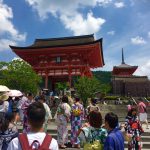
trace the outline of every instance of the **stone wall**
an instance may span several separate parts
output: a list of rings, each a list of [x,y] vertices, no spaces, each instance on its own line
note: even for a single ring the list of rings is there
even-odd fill
[[[149,79],[144,77],[142,78],[143,77],[136,78],[138,77],[129,78],[125,77],[123,80],[123,78],[113,77],[112,80],[112,91],[114,95],[126,96],[139,97],[145,97],[150,96],[150,80],[147,80]]]

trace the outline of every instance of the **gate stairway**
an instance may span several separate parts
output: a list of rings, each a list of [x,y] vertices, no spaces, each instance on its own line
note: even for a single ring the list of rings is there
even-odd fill
[[[142,135],[142,140],[143,146],[142,150],[150,150],[150,129],[145,129],[145,125],[144,127],[144,131],[145,131]],[[55,122],[51,122],[49,126],[48,127],[48,131],[47,131],[53,138],[57,139],[57,127]],[[19,131],[22,132],[22,126],[18,126]],[[77,150],[74,148],[68,148],[65,150]],[[68,124],[69,130],[69,139],[70,137],[70,124]],[[127,150],[127,143],[125,140],[125,150]]]

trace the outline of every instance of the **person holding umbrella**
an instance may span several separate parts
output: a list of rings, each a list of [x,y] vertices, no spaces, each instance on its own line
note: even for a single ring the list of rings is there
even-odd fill
[[[11,110],[15,117],[15,123],[17,123],[20,117],[19,116],[19,103],[20,99],[23,95],[21,91],[17,90],[10,90],[10,93],[9,91],[8,95],[10,98],[9,102],[11,109]]]

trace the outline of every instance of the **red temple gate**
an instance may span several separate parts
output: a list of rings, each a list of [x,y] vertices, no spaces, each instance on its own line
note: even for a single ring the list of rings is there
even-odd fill
[[[45,88],[48,88],[48,81],[49,77],[53,82],[68,80],[71,86],[71,82],[72,76],[86,76],[91,77],[92,73],[90,69],[101,67],[104,65],[103,53],[102,48],[102,39],[96,40],[94,40],[94,36],[93,34],[91,35],[80,36],[68,37],[60,38],[40,39],[36,39],[33,45],[26,47],[22,47],[10,46],[11,49],[20,57],[24,60],[28,62],[38,74],[45,78]]]

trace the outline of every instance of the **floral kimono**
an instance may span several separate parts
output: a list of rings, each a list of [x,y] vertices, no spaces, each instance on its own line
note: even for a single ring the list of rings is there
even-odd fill
[[[107,133],[106,129],[102,128],[95,128],[90,126],[88,127],[83,127],[81,130],[80,135],[79,133],[79,138],[81,142],[81,145],[85,146],[87,142],[88,143],[94,144],[95,141],[98,141],[101,146],[102,147],[103,147],[107,134]]]
[[[68,131],[67,124],[69,120],[70,116],[71,109],[69,105],[70,104],[64,103],[63,103],[59,105],[57,111],[57,117],[56,121],[57,125],[57,141],[59,145],[64,145],[62,144],[68,143]]]
[[[76,103],[72,105],[71,120],[71,143],[72,145],[76,145],[80,144],[80,142],[78,136],[78,132],[79,130],[82,126],[82,121],[84,118],[84,110],[83,105],[78,103],[77,105]]]
[[[144,132],[139,121],[137,116],[127,116],[126,118],[125,125],[125,129],[126,135],[130,137],[132,139],[128,141],[128,149],[131,150],[141,150],[141,133],[143,133]]]
[[[21,108],[23,112],[24,117],[23,118],[23,132],[26,133],[30,131],[30,127],[28,123],[27,113],[27,109],[32,102],[33,101],[28,100],[26,101],[25,101]]]

